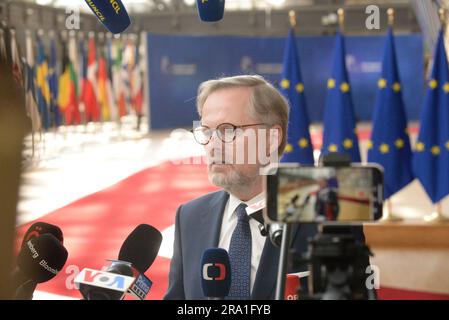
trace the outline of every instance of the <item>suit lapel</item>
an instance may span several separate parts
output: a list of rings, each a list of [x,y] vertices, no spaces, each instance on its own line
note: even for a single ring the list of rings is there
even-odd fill
[[[216,193],[218,194],[210,201],[210,204],[207,210],[203,212],[203,228],[200,229],[205,233],[203,238],[205,241],[206,249],[213,247],[218,247],[219,239],[221,231],[222,220],[224,212],[229,196],[227,192],[222,190]],[[210,225],[210,229],[206,227]]]

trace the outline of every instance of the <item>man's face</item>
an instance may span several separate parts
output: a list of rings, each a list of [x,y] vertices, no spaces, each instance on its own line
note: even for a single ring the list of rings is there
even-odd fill
[[[264,126],[256,125],[237,130],[239,131],[244,130],[245,135],[237,133],[236,138],[231,142],[225,143],[218,137],[215,131],[205,149],[208,161],[208,173],[210,181],[214,184],[228,190],[253,183],[260,177],[258,160],[254,161],[248,161],[248,155],[255,152],[258,155],[258,143],[253,139],[249,139],[250,133],[257,137],[257,130],[266,129]],[[217,90],[209,95],[203,106],[201,124],[212,129],[223,123],[229,123],[236,126],[261,123],[261,121],[250,116],[249,111],[250,106],[251,88],[243,87],[235,87]],[[254,157],[254,154],[249,158]]]

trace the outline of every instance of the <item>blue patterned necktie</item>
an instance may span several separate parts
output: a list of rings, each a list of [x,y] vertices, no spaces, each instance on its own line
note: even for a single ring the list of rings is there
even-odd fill
[[[246,212],[247,204],[241,203],[236,210],[238,221],[231,238],[229,250],[229,254],[231,266],[231,277],[232,281],[229,296],[230,299],[250,299],[250,284],[251,262],[251,232],[249,222],[249,218]]]

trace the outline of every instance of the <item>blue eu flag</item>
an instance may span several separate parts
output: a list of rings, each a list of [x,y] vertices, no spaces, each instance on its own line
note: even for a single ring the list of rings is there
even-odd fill
[[[351,162],[360,162],[360,155],[356,130],[356,125],[353,105],[350,92],[350,85],[345,60],[345,50],[344,37],[339,31],[336,36],[332,72],[327,84],[328,89],[324,113],[324,125],[322,155],[335,152],[351,154]]]
[[[414,171],[416,176],[422,184],[433,203],[437,203],[449,194],[449,73],[446,53],[445,49],[443,32],[441,30],[434,56],[434,63],[431,77],[428,84],[428,89],[423,110],[420,119],[420,131],[417,140],[413,163]]]
[[[294,32],[291,28],[287,40],[284,55],[282,77],[280,85],[280,89],[289,102],[290,106],[290,113],[288,127],[288,138],[286,147],[281,162],[297,162],[303,164],[314,164],[313,151],[313,147],[311,141],[309,130],[309,120],[304,93],[304,86],[301,75],[299,62]]]
[[[398,71],[394,38],[392,28],[389,28],[386,39],[383,61],[381,77],[378,82],[378,92],[373,115],[373,126],[371,139],[368,143],[368,161],[378,163],[384,167],[385,198],[388,198],[409,183],[414,179],[412,171],[412,153],[407,128],[407,121],[402,96],[401,83]]]

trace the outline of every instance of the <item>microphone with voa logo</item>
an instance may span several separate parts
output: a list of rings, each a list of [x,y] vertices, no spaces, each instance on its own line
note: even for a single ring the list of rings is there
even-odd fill
[[[119,260],[111,260],[111,265],[104,271],[85,268],[81,272],[75,279],[75,283],[85,299],[90,300],[122,300],[127,292],[143,301],[151,288],[152,284],[151,280],[146,277],[144,273],[152,264],[157,256],[162,240],[162,235],[158,230],[151,226],[145,224],[141,224],[132,231],[121,247],[118,257]]]
[[[219,248],[210,248],[203,253],[201,261],[201,284],[204,296],[211,300],[224,300],[229,294],[231,283],[231,271],[229,255],[226,250]]]
[[[200,20],[204,21],[205,22],[215,22],[220,20],[223,18],[225,5],[225,0],[197,0],[197,4],[198,12]]]
[[[130,18],[121,0],[85,0],[85,1],[94,14],[95,14],[100,22],[112,33],[117,34],[122,32],[126,30],[131,23]]]
[[[35,289],[35,284],[46,282],[50,280],[56,276],[66,263],[68,256],[68,252],[58,239],[51,234],[44,234],[37,237],[34,237],[27,241],[20,251],[17,258],[17,266],[12,275],[13,288],[15,289],[14,299],[32,299],[32,292],[21,289],[24,285],[25,287]]]

